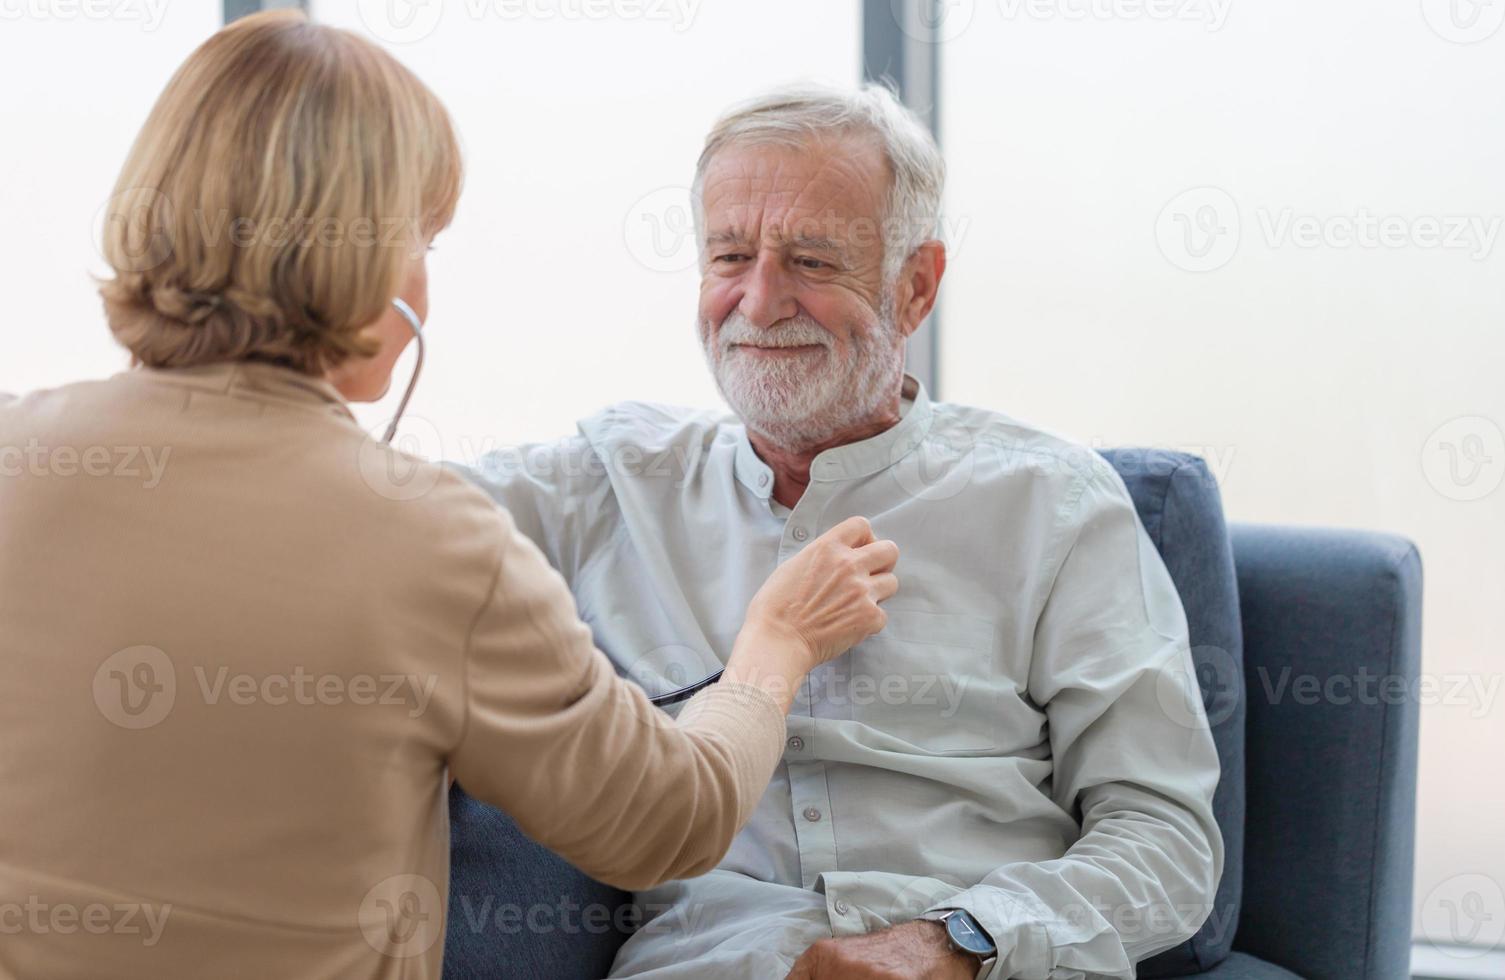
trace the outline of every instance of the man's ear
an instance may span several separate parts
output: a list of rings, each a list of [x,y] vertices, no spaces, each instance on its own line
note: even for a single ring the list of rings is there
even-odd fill
[[[905,337],[913,334],[933,308],[937,300],[939,286],[947,265],[947,256],[945,244],[938,240],[928,240],[920,245],[904,264],[900,274],[897,317],[899,327]]]

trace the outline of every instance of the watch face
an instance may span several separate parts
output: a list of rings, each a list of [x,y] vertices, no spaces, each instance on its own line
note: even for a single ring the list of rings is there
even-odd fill
[[[996,946],[987,933],[983,931],[974,918],[967,912],[959,910],[945,918],[945,922],[948,934],[952,942],[962,950],[983,957],[988,957],[996,954]]]

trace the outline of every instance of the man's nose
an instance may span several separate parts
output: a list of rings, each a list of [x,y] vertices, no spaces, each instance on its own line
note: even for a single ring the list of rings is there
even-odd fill
[[[764,254],[759,256],[747,274],[743,294],[738,306],[739,310],[750,323],[762,330],[798,314],[798,305],[793,292],[793,285],[777,257]]]

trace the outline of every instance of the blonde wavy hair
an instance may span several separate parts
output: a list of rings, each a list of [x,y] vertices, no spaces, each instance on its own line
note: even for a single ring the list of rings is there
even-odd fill
[[[105,210],[103,253],[114,273],[100,288],[110,329],[138,363],[153,367],[181,367],[251,359],[279,364],[320,375],[352,356],[371,356],[377,347],[361,333],[384,313],[418,252],[453,216],[463,177],[460,148],[447,112],[430,90],[386,52],[352,33],[311,23],[299,11],[254,14],[219,31],[193,53],[170,81],[137,138]]]

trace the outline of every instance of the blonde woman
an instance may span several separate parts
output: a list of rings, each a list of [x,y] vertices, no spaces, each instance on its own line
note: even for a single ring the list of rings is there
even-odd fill
[[[673,722],[615,674],[578,619],[564,582],[484,495],[447,471],[401,456],[357,427],[346,403],[380,397],[394,362],[427,312],[425,250],[453,214],[461,183],[461,161],[448,116],[432,94],[388,55],[356,37],[286,13],[252,16],[218,33],[190,57],[165,90],[131,152],[108,213],[105,251],[115,273],[101,287],[107,322],[136,365],[116,377],[37,393],[0,405],[0,446],[24,448],[0,489],[0,977],[437,977],[441,960],[448,853],[444,800],[447,773],[589,874],[629,889],[712,869],[762,793],[782,748],[784,714],[804,673],[882,627],[898,551],[857,518],[782,565],[754,599],[722,680],[696,695]]]

